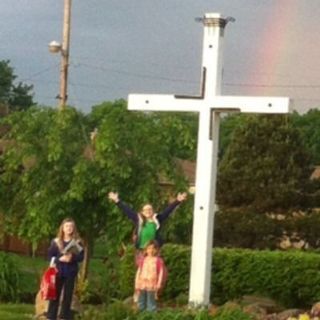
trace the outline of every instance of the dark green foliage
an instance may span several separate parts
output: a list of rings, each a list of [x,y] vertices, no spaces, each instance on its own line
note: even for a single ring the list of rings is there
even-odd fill
[[[195,160],[196,156],[197,141],[198,125],[198,115],[193,113],[180,113],[164,112],[160,112],[155,114],[155,126],[159,127],[163,143],[164,142],[169,146],[170,150],[170,154],[174,157],[181,159]]]
[[[285,234],[298,240],[302,239],[308,244],[309,248],[318,248],[320,241],[319,227],[320,221],[320,213],[316,210],[311,210],[297,217],[294,212],[286,214],[283,220],[272,219],[266,214],[257,214],[252,211],[244,209],[224,209],[216,212],[215,217],[214,244],[217,247],[239,248],[262,249],[274,249],[278,248],[281,237]]]
[[[161,237],[166,240],[164,242],[179,244],[190,245],[192,240],[192,232],[193,210],[193,199],[192,195],[188,195],[188,200],[178,207],[168,220],[164,222],[163,226],[161,230]]]
[[[167,194],[158,184],[160,174],[166,175],[175,186],[173,193],[185,190],[186,183],[180,172],[176,171],[170,152],[171,146],[163,141],[161,127],[154,116],[127,111],[125,100],[120,100],[113,103],[106,103],[95,107],[89,116],[85,116],[76,110],[69,107],[60,112],[54,109],[34,107],[24,112],[9,115],[2,121],[11,128],[6,137],[13,142],[0,157],[0,163],[4,171],[0,176],[0,204],[7,227],[12,229],[6,231],[19,234],[19,236],[30,241],[35,245],[42,239],[54,235],[62,219],[69,215],[75,219],[83,237],[91,249],[95,239],[103,235],[107,237],[108,256],[114,255],[122,241],[129,242],[132,234],[133,226],[106,196],[110,190],[119,191],[120,197],[138,211],[145,202],[152,202],[157,209],[167,205]],[[94,142],[90,141],[89,136],[95,125],[98,127],[98,134]],[[185,219],[186,223],[190,222],[191,216],[189,212],[189,220]]]
[[[31,92],[34,86],[24,84],[20,82],[17,85],[14,83],[17,77],[14,73],[14,69],[10,65],[10,61],[6,61],[2,60],[0,63],[0,104],[8,107],[9,111],[20,111],[25,110],[34,105],[33,99],[33,95]]]
[[[237,128],[242,126],[245,124],[247,116],[245,114],[237,113],[235,114],[230,114],[226,116],[221,119],[220,129],[219,140],[219,159],[221,160],[223,157],[229,146],[232,139],[233,133]]]
[[[263,251],[257,251],[230,249],[231,250],[219,249],[215,249],[213,257],[213,267],[212,288],[213,300],[221,302],[235,299],[247,294],[258,294],[272,298],[282,304],[286,306],[296,307],[309,306],[320,298],[319,292],[320,286],[320,275],[319,271],[320,265],[320,260],[317,254],[299,252]]]
[[[293,251],[288,252],[274,251],[256,251],[240,249],[214,249],[213,254],[212,279],[211,293],[213,302],[220,305],[228,301],[236,299],[248,294],[258,294],[272,298],[285,306],[297,307],[309,306],[320,299],[320,259],[318,254]],[[181,293],[188,292],[190,264],[190,249],[183,246],[165,245],[162,251],[169,273],[167,285],[164,291],[163,299],[173,299]],[[122,281],[121,291],[131,296],[133,288],[135,267],[131,250],[124,258],[120,266]]]
[[[288,208],[307,207],[306,195],[310,187],[310,176],[312,169],[310,156],[304,147],[299,131],[292,127],[286,116],[273,115],[271,116],[247,116],[246,122],[239,126],[233,131],[232,140],[220,164],[219,170],[217,196],[218,202],[221,206],[234,207],[249,207],[258,212],[277,210],[283,210]]]
[[[134,289],[134,281],[136,269],[135,262],[135,248],[132,246],[128,247],[127,246],[127,251],[123,257],[119,266],[119,284],[121,296],[123,298],[128,297],[133,295]]]
[[[311,109],[306,113],[301,115],[295,112],[290,116],[291,123],[292,122],[294,127],[300,132],[304,145],[309,151],[312,156],[312,160],[313,164],[318,165],[320,164],[320,143],[319,145],[320,137],[320,111],[317,109]]]
[[[107,306],[96,306],[87,308],[82,314],[76,317],[76,320],[132,320],[136,320],[136,317],[133,310],[132,310],[131,306],[123,304],[119,301],[115,301],[117,302],[112,303],[106,307]]]
[[[189,271],[191,264],[191,258],[190,247],[186,246],[172,245],[165,245],[161,251],[168,269],[168,279],[166,287],[163,293],[163,299],[168,299],[172,297],[176,297],[182,294],[188,294],[189,288]]]
[[[124,305],[122,302],[118,301],[120,302],[115,302],[110,304],[106,310],[105,314],[103,319],[108,319],[121,320],[128,319],[126,320],[134,319],[133,314],[134,316],[134,313],[131,307],[127,305]]]
[[[6,254],[1,252],[0,255],[0,301],[6,301],[15,302],[19,300],[19,295],[20,289],[19,287],[20,283],[21,275],[16,264],[16,262],[13,258]]]
[[[204,310],[200,311],[195,311],[189,310],[164,308],[160,309],[156,312],[137,312],[133,311],[131,306],[118,301],[103,308],[91,308],[85,311],[83,315],[76,319],[83,320],[151,320],[209,320],[213,319],[220,320],[226,320],[225,314],[233,314],[242,315],[239,320],[247,320],[251,319],[244,317],[244,314],[237,310],[237,313],[233,312],[229,313],[221,313],[221,315],[213,317],[208,314],[208,311]]]
[[[214,237],[214,246],[217,247],[240,248],[263,249],[276,249],[284,230],[290,231],[292,225],[287,221],[280,221],[268,218],[265,214],[258,214],[250,210],[232,209],[223,209],[225,210],[220,210],[215,214]]]
[[[218,311],[218,313],[212,318],[215,320],[254,320],[255,318],[249,315],[244,313],[240,308],[234,308],[230,309],[226,308],[223,308]]]

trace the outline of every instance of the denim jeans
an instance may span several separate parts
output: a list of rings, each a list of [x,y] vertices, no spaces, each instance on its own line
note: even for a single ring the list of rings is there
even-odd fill
[[[152,291],[141,290],[139,294],[138,301],[138,309],[141,311],[145,310],[150,311],[155,311],[156,309],[156,304],[155,293],[156,292]]]

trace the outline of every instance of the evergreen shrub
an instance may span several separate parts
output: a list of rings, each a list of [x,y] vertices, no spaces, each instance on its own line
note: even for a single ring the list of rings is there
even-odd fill
[[[318,248],[320,241],[320,237],[318,229],[320,221],[320,213],[314,210],[304,212],[297,217],[291,212],[282,213],[286,218],[282,220],[272,219],[265,214],[244,208],[231,209],[220,209],[215,216],[214,244],[218,247],[240,248],[261,249],[275,249],[279,247],[279,243],[281,238],[285,232],[289,236],[294,234],[307,243],[310,248]]]
[[[297,251],[279,251],[239,249],[228,249],[218,248],[213,250],[213,257],[211,287],[211,302],[220,305],[228,301],[240,298],[245,295],[255,294],[269,297],[281,304],[288,307],[307,307],[320,300],[320,257],[316,253]],[[167,244],[160,250],[168,269],[168,281],[162,299],[169,300],[174,300],[179,294],[188,293],[190,266],[190,247]],[[120,265],[120,290],[126,296],[132,296],[135,270],[133,249],[128,251]]]

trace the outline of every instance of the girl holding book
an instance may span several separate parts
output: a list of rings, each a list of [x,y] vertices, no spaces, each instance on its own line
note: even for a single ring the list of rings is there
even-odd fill
[[[47,317],[48,320],[56,320],[58,312],[61,293],[63,289],[63,295],[59,318],[61,319],[68,320],[72,319],[71,305],[75,282],[78,271],[78,263],[82,261],[84,257],[83,249],[80,243],[80,238],[75,223],[73,219],[68,218],[63,220],[59,228],[58,233],[56,238],[52,240],[51,244],[48,251],[49,259],[53,258],[58,271],[56,282],[57,296],[55,300],[50,300],[48,308]]]

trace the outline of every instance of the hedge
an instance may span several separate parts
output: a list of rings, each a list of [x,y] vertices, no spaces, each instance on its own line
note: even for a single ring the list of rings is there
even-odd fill
[[[297,251],[270,251],[264,250],[258,251],[246,249],[228,249],[218,248],[213,250],[213,257],[211,287],[211,298],[212,302],[220,305],[228,301],[240,298],[244,295],[253,294],[269,297],[286,307],[307,307],[320,300],[320,256],[316,253]],[[167,265],[169,274],[167,284],[162,299],[174,299],[182,294],[188,294],[190,262],[190,247],[167,244],[162,249],[162,255]],[[119,267],[120,280],[119,285],[123,297],[130,296],[133,290],[135,268],[134,263],[134,249],[130,248],[122,260]]]

